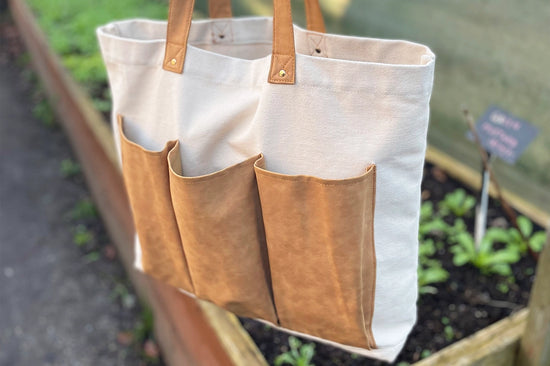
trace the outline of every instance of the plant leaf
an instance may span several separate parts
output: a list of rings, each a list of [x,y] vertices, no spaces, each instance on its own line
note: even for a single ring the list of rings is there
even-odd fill
[[[463,252],[459,252],[461,253],[455,253],[455,254],[453,258],[453,264],[457,266],[462,266],[471,261],[471,257],[467,254]]]
[[[294,358],[290,355],[291,354],[287,352],[277,356],[274,361],[274,365],[276,366],[280,366],[286,363],[292,365],[296,364]]]
[[[315,353],[314,347],[315,348],[314,344],[310,343],[306,344],[301,347],[300,352],[301,356],[305,363],[305,365],[308,365]]]
[[[533,225],[532,223],[527,217],[523,216],[519,216],[517,219],[517,223],[523,235],[527,238],[531,236],[533,229]]]
[[[504,264],[509,263],[516,263],[521,257],[518,251],[514,249],[506,250],[508,249],[504,249],[493,253],[493,254],[486,257],[485,262],[488,265],[498,264],[500,263]]]
[[[440,267],[432,267],[425,270],[424,269],[423,278],[424,276],[422,285],[427,285],[427,284],[443,282],[447,280],[449,276],[449,273],[444,269]]]
[[[502,228],[492,227],[493,228],[489,228],[486,232],[485,237],[493,243],[505,243],[503,244],[509,243],[510,239],[510,234],[508,230]]]
[[[507,264],[503,263],[499,263],[489,267],[486,269],[490,272],[505,276],[511,275],[512,273],[511,267]]]
[[[538,252],[540,252],[544,246],[546,241],[546,236],[545,232],[541,231],[540,231],[538,232],[537,232],[531,237],[529,241],[529,245],[533,251]]]

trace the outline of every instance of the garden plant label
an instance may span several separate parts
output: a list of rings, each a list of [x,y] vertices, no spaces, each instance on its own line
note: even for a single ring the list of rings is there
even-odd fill
[[[510,164],[514,164],[519,157],[527,147],[538,134],[538,129],[529,123],[496,106],[491,106],[477,122],[476,129],[483,147],[489,152],[499,157],[503,160]]]

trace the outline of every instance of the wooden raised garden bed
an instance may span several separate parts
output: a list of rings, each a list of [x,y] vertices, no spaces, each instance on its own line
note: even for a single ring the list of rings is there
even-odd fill
[[[65,71],[59,59],[51,50],[24,0],[9,0],[11,12],[29,52],[35,69],[40,77],[76,154],[81,163],[90,190],[111,238],[136,289],[151,307],[155,317],[155,333],[166,361],[170,365],[267,365],[266,360],[236,317],[210,303],[194,300],[163,284],[133,269],[133,244],[134,230],[111,131],[103,116],[94,108],[90,99]],[[537,307],[537,320],[525,308],[415,364],[421,366],[446,365],[519,365],[515,362],[521,342],[521,365],[546,365],[532,361],[537,358],[543,362],[549,351],[542,347],[546,327],[532,335],[522,338],[527,323],[544,321],[549,322],[548,280],[543,281],[539,279],[535,285],[538,292],[533,298],[531,307]],[[443,170],[450,176],[475,189],[480,186],[480,175],[434,148],[428,148],[426,160]],[[509,192],[504,192],[512,206],[539,225],[546,226],[550,221],[550,214],[532,206]],[[539,265],[542,270],[550,271],[550,252],[546,250]]]

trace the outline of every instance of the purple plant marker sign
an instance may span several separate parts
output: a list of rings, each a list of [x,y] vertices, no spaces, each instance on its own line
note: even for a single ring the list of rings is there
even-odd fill
[[[538,134],[538,129],[529,123],[513,115],[506,111],[495,106],[491,106],[477,122],[476,129],[482,144],[485,149],[510,164],[514,164],[527,147]]]

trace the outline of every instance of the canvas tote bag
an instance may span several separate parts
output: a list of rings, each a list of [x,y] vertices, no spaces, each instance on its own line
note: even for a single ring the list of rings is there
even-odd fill
[[[193,0],[171,0],[168,22],[139,19],[117,21],[98,28],[97,32],[109,77],[113,100],[113,129],[137,231],[136,267],[192,296],[212,302],[239,315],[256,318],[299,335],[325,342],[363,355],[391,361],[400,351],[416,319],[417,279],[417,237],[422,176],[435,57],[427,46],[400,40],[386,40],[325,34],[317,0],[307,1],[308,30],[292,25],[290,0],[274,0],[274,17],[232,18],[229,0],[210,1],[211,19],[192,21]]]

